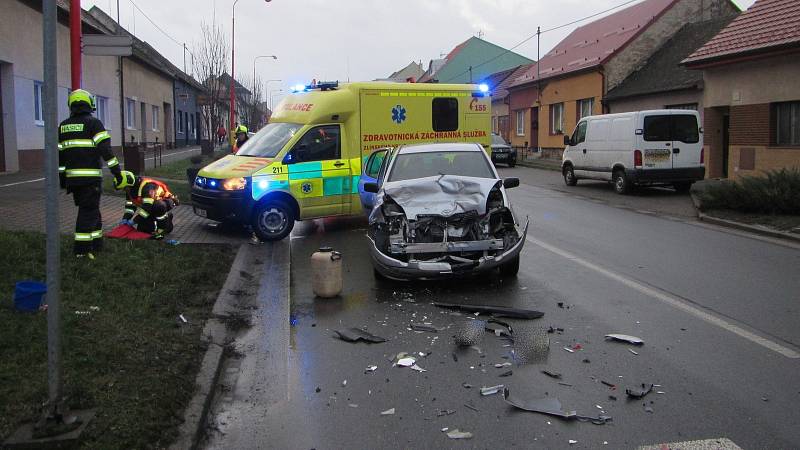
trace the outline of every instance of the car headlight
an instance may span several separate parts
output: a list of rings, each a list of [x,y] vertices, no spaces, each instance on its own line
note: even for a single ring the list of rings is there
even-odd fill
[[[222,189],[225,190],[232,191],[237,190],[241,190],[245,189],[247,182],[246,178],[242,177],[237,178],[230,178],[223,180],[222,185]]]

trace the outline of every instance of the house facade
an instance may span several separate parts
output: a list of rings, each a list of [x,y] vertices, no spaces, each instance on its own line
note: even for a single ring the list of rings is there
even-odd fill
[[[41,169],[44,165],[44,127],[42,105],[43,56],[41,1],[5,1],[3,13],[0,17],[0,172],[9,172]],[[119,147],[120,143],[119,94],[116,57],[84,55],[82,71],[83,87],[97,96],[97,116],[102,120],[112,136],[112,146]],[[68,24],[69,11],[59,2],[57,36],[59,65],[58,70],[58,116],[60,121],[69,116],[67,97],[71,84],[69,58],[70,41]],[[99,34],[99,30],[90,24],[84,14],[83,34]]]
[[[509,143],[509,138],[508,105],[506,102],[508,92],[505,88],[504,83],[524,66],[517,67],[501,71],[493,74],[479,81],[479,82],[488,86],[492,101],[491,117],[492,123],[492,132],[501,136]]]
[[[438,83],[474,83],[498,72],[514,68],[520,65],[532,63],[530,59],[474,36],[454,47],[443,59],[432,60],[427,71],[420,77],[419,82]]]
[[[198,98],[203,92],[203,87],[197,81],[183,73],[179,73],[174,80],[174,88],[175,110],[173,127],[175,131],[175,143],[176,147],[199,145],[202,134],[202,122]]]
[[[646,0],[576,29],[509,86],[512,145],[525,146],[541,150],[543,157],[560,158],[563,148],[563,135],[571,133],[580,118],[589,115],[606,113],[609,109],[603,105],[603,97],[632,73],[644,66],[647,60],[685,24],[735,14],[739,9],[729,0]]]
[[[800,3],[795,0],[757,0],[751,7],[731,22],[715,36],[683,61],[688,68],[702,71],[704,83],[703,103],[705,120],[704,128],[704,149],[706,157],[706,173],[709,178],[739,178],[743,176],[762,174],[766,171],[784,168],[800,168],[800,66]]]

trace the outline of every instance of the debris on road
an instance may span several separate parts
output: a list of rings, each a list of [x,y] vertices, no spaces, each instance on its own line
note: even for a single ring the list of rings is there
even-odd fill
[[[612,340],[616,341],[625,342],[635,345],[643,345],[644,341],[637,337],[628,335],[620,334],[610,334],[604,336],[608,340]]]
[[[427,372],[427,370],[422,368],[416,364],[410,366],[411,369],[419,372]]]
[[[569,439],[571,440],[568,440],[569,445],[573,445],[579,443],[577,442],[579,441],[575,440]]]
[[[562,334],[564,331],[564,329],[563,328],[550,326],[547,331],[550,335],[551,334],[558,332],[558,334]]]
[[[377,366],[375,365],[370,365],[372,366],[368,366],[365,370],[365,373],[372,372],[374,372],[377,368]]]
[[[389,409],[380,413],[382,416],[389,415],[394,415],[395,413],[395,408],[390,408],[392,409]]]
[[[498,386],[485,387],[485,386],[480,389],[481,396],[485,396],[497,394],[500,390],[504,388],[504,385],[496,385]]]
[[[506,363],[497,363],[493,366],[496,368],[500,368],[507,367],[512,365],[512,363],[508,362],[504,362]]]
[[[571,353],[575,353],[573,352],[575,351],[567,347],[563,347],[564,350]]]
[[[434,326],[425,324],[417,323],[412,323],[408,326],[410,327],[412,331],[416,331],[427,332],[437,333],[443,329],[438,328]]]
[[[480,410],[476,407],[470,403],[465,403],[464,406],[476,412],[480,412]]]
[[[507,371],[500,374],[498,375],[501,377],[507,377],[512,375],[513,373],[512,369]]]
[[[508,388],[504,388],[503,393],[504,400],[509,404],[515,407],[526,411],[533,412],[559,417],[563,419],[570,420],[589,421],[595,424],[600,425],[604,424],[611,420],[611,417],[603,415],[595,417],[579,415],[574,411],[563,411],[561,403],[556,397],[547,397],[525,401],[511,396],[510,392]]]
[[[454,429],[447,432],[447,436],[451,439],[470,439],[474,436],[471,432],[463,432],[457,429]]]
[[[346,379],[342,381],[341,386],[344,387],[347,385],[347,381]]]
[[[653,384],[646,384],[642,383],[640,388],[627,388],[626,393],[629,397],[634,398],[642,398],[644,397],[653,390]]]
[[[364,330],[355,327],[351,328],[339,330],[334,330],[340,339],[349,342],[357,342],[360,340],[370,343],[379,343],[386,342],[386,339],[382,337],[374,335]]]
[[[455,413],[457,411],[453,410],[437,410],[437,417],[441,417],[447,415],[451,415]]]
[[[464,382],[463,384],[462,382],[462,387],[465,387],[463,388],[469,389],[473,387],[471,384]]]
[[[470,305],[438,302],[434,302],[433,305],[438,307],[452,309],[459,309],[466,312],[476,312],[491,315],[495,317],[503,317],[521,319],[537,319],[544,316],[543,312],[533,310],[487,305]]]
[[[602,384],[603,384],[607,386],[613,390],[617,389],[616,388],[616,385],[612,383],[602,380],[600,380]]]
[[[545,369],[540,372],[553,378],[560,379],[562,375],[562,374],[548,369]]]
[[[635,355],[639,355],[639,353],[630,348],[628,348],[628,351],[633,354]]]

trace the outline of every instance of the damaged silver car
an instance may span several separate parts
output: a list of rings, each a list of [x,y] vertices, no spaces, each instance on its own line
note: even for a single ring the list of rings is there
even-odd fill
[[[370,201],[369,226],[368,234],[376,275],[393,279],[434,279],[478,273],[498,269],[503,276],[515,276],[519,268],[519,256],[524,244],[528,223],[521,227],[514,213],[505,190],[520,185],[517,178],[500,179],[486,152],[479,144],[453,143],[400,146],[383,154],[380,171],[374,180],[362,184],[363,192],[376,194]]]

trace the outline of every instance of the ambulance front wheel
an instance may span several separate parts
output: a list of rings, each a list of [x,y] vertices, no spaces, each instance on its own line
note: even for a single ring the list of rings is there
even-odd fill
[[[289,235],[293,228],[295,220],[294,213],[290,206],[280,201],[269,201],[258,206],[255,212],[252,222],[252,227],[257,236],[264,241],[275,241],[280,240]]]

